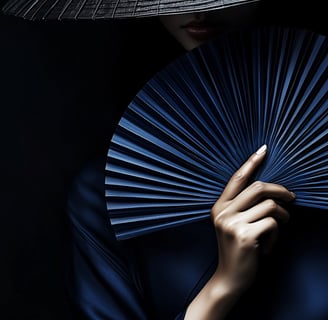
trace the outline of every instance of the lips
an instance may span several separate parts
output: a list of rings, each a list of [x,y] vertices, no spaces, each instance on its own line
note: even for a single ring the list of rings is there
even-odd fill
[[[199,41],[207,40],[211,38],[212,38],[219,33],[219,27],[208,23],[191,22],[181,27],[189,34],[189,36],[196,40],[201,40]]]

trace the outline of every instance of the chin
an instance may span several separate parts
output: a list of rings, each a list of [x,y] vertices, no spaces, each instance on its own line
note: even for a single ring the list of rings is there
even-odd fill
[[[192,40],[194,41],[190,41],[182,43],[182,46],[188,51],[190,51],[205,43],[210,40],[204,41],[200,41]]]
[[[199,37],[192,37],[188,35],[184,34],[185,35],[181,36],[176,37],[176,38],[181,45],[188,51],[192,50],[201,45],[206,43],[206,42],[210,41],[216,37],[214,35],[203,37],[205,36]]]
[[[201,45],[206,41],[204,41],[198,40],[190,38],[186,38],[186,37],[181,38],[177,37],[176,39],[184,49],[188,51],[192,50]]]

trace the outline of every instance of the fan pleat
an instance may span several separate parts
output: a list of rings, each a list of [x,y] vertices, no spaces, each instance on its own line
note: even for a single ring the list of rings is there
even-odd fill
[[[184,224],[193,222],[200,221],[208,217],[208,212],[206,211],[204,212],[197,212],[195,216],[184,218],[180,218],[175,221],[162,221],[162,223],[154,224],[151,220],[149,224],[148,224],[143,221],[142,223],[134,223],[132,222],[129,224],[134,231],[132,234],[131,231],[127,231],[126,225],[115,225],[116,234],[120,236],[116,237],[121,240],[139,236],[151,232],[155,232],[164,229],[172,227],[176,227]]]
[[[210,178],[211,176],[211,171],[206,164],[201,162],[200,159],[186,150],[186,153],[183,153],[184,150],[178,145],[173,146],[160,139],[153,135],[150,135],[142,130],[136,134],[139,135],[144,135],[145,141],[143,142],[148,144],[146,149],[141,148],[137,145],[129,142],[125,140],[125,143],[131,148],[129,149],[136,153],[141,153],[141,155],[145,152],[148,154],[152,155],[157,162],[156,164],[157,166],[159,161],[165,167],[169,166],[170,170],[174,171],[178,174],[179,173],[199,179],[202,183],[211,182],[214,180]],[[160,153],[166,153],[170,155],[170,158],[164,157],[159,157],[156,155]],[[125,124],[127,127],[134,128],[133,124],[129,122]],[[188,167],[184,167],[184,163],[188,163]],[[153,170],[159,170],[155,165]],[[201,173],[195,173],[196,168]],[[152,165],[150,162],[149,166],[151,169]],[[138,136],[134,137],[137,141]],[[117,142],[119,143],[122,141],[118,140]],[[171,154],[174,150],[175,154]]]
[[[197,180],[193,181],[184,177],[184,179],[179,179],[179,177],[174,176],[172,177],[164,171],[160,171],[154,172],[150,170],[142,170],[142,167],[138,167],[138,165],[131,167],[126,165],[122,168],[117,165],[113,164],[109,170],[111,173],[111,180],[106,182],[110,183],[114,186],[116,185],[116,181],[120,180],[121,182],[125,181],[126,185],[129,189],[135,180],[136,186],[140,180],[147,184],[149,189],[153,189],[153,185],[160,185],[164,184],[166,187],[170,187],[175,189],[179,189],[183,188],[184,191],[189,190],[196,190],[198,194],[202,192],[205,194],[213,194],[217,195],[217,192],[215,188],[213,188],[213,184],[198,184]],[[124,180],[119,176],[124,174],[129,177]],[[106,193],[110,191],[106,191]]]
[[[165,175],[169,177],[175,181],[180,179],[186,183],[191,183],[197,185],[206,185],[206,188],[213,184],[215,180],[215,176],[207,177],[203,175],[199,174],[195,174],[190,168],[185,168],[171,161],[164,158],[158,157],[156,153],[153,153],[144,149],[144,152],[141,149],[141,153],[136,153],[135,148],[122,151],[123,149],[118,152],[111,151],[108,155],[115,160],[125,161],[124,169],[123,173],[130,168],[137,168],[136,173],[142,172],[142,175],[147,175],[147,173],[159,175]],[[152,160],[148,162],[144,160],[143,155],[145,153],[150,156],[154,156]],[[135,155],[132,157],[130,157],[131,149]],[[111,166],[106,168],[111,171]],[[124,139],[120,141],[124,143]],[[161,153],[164,151],[160,149]],[[116,170],[120,170],[117,167]],[[204,171],[201,172],[204,174]]]
[[[211,208],[223,190],[230,177],[253,152],[265,142],[268,146],[267,157],[252,179],[280,184],[295,192],[298,197],[293,204],[328,210],[328,42],[326,37],[304,30],[277,28],[262,28],[249,32],[231,33],[198,48],[171,63],[149,81],[130,104],[119,123],[111,142],[106,167],[106,196],[108,213],[118,239],[125,239],[166,228],[209,218]]]

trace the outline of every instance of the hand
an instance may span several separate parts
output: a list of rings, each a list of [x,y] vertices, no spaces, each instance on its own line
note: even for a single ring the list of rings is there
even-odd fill
[[[219,260],[217,268],[212,276],[188,307],[185,318],[187,320],[223,320],[241,295],[249,286],[255,277],[258,266],[259,249],[269,252],[273,245],[277,236],[278,226],[278,221],[287,221],[290,216],[280,203],[292,201],[296,198],[294,194],[281,185],[257,181],[249,185],[249,181],[252,175],[264,159],[266,152],[266,146],[263,146],[247,160],[231,178],[222,194],[211,210],[211,216],[216,230],[219,252]]]
[[[219,262],[217,270],[214,276],[219,282],[221,287],[223,283],[229,292],[240,293],[247,289],[254,279],[258,265],[258,260],[259,248],[268,253],[271,249],[277,236],[278,226],[278,221],[287,221],[289,217],[288,212],[279,204],[282,202],[289,202],[295,199],[295,194],[289,191],[283,186],[275,184],[257,181],[248,186],[249,180],[252,175],[265,157],[266,151],[266,146],[264,145],[246,161],[236,173],[232,176],[222,194],[213,207],[211,212],[211,216],[216,230],[219,250]]]

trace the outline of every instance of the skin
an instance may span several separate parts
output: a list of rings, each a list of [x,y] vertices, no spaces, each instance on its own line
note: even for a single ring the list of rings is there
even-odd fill
[[[221,34],[221,33],[248,25],[253,21],[255,21],[258,13],[258,4],[256,3],[252,5],[240,6],[223,10],[217,10],[206,12],[185,14],[169,15],[159,16],[160,21],[168,31],[185,49],[189,51],[204,43],[212,38]],[[193,22],[195,25],[199,24],[198,31],[204,31],[202,36],[198,37],[188,31],[187,25]],[[206,36],[206,30],[203,28],[211,26],[210,32]]]
[[[290,214],[278,203],[294,201],[296,195],[280,185],[257,181],[248,186],[248,181],[265,157],[266,149],[265,146],[258,152],[253,154],[230,179],[223,193],[212,208],[211,215],[216,231],[220,259],[216,270],[211,278],[188,307],[185,320],[219,320],[224,319],[238,299],[249,287],[254,280],[258,266],[258,260],[260,249],[267,253],[269,253],[277,237],[278,227],[278,221],[287,222]],[[261,241],[262,235],[266,235],[265,242]]]
[[[215,228],[220,258],[215,272],[207,283],[187,308],[185,320],[219,320],[224,319],[242,294],[249,288],[255,278],[258,266],[259,251],[269,253],[277,238],[279,222],[287,222],[289,217],[288,213],[281,204],[295,200],[295,194],[280,185],[257,181],[249,185],[250,178],[263,161],[267,151],[265,144],[248,159],[230,179],[223,192],[211,210],[211,216]],[[160,17],[160,21],[178,42],[188,51],[193,49],[223,32],[244,25],[255,16],[256,7],[248,8],[241,6],[240,9],[236,8],[203,13],[186,14]],[[214,32],[212,26],[216,26]]]

